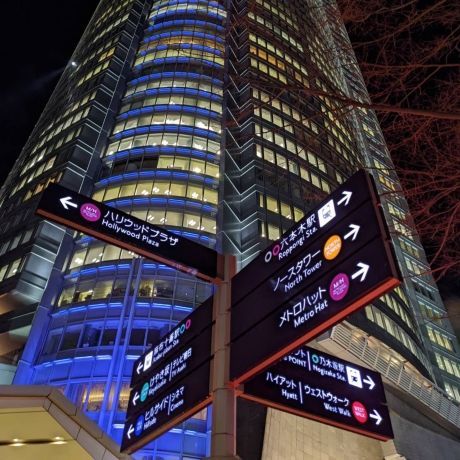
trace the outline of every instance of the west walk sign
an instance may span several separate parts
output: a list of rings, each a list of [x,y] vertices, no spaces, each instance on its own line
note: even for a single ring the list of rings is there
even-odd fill
[[[232,282],[231,354],[230,377],[235,385],[245,381],[307,341],[311,340],[346,317],[400,284],[399,275],[389,241],[389,237],[380,209],[372,178],[365,171],[360,171],[293,227],[237,275]]]
[[[208,281],[215,281],[217,266],[217,253],[213,250],[183,237],[139,219],[135,217],[56,184],[50,184],[44,191],[36,211],[38,215],[64,225],[143,256],[166,264],[186,273],[192,274]]]
[[[393,434],[382,381],[378,373],[311,348],[301,347],[278,363],[269,368],[244,384],[243,397],[278,409],[381,440],[393,439]]]

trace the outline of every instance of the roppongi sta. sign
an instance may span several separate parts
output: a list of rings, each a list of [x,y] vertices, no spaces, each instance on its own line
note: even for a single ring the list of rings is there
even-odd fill
[[[400,276],[391,246],[391,240],[382,215],[372,178],[364,171],[360,171],[339,188],[314,210],[294,226],[244,269],[232,281],[231,352],[230,377],[235,386],[242,383],[306,342],[314,338],[348,316],[400,284]]]

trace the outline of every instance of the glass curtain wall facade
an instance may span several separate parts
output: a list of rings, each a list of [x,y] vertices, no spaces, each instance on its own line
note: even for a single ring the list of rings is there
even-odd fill
[[[107,135],[112,126],[112,112],[119,104],[120,92],[124,85],[124,76],[129,69],[133,56],[132,43],[138,41],[144,19],[144,1],[124,0],[119,2],[101,1],[72,58],[65,69],[57,86],[0,192],[0,345],[0,382],[9,383],[23,352],[34,314],[42,308],[41,301],[45,289],[55,270],[59,270],[63,263],[56,256],[60,249],[69,245],[72,239],[71,233],[60,227],[36,218],[34,212],[41,191],[51,182],[59,182],[66,186],[90,194],[95,177],[98,172],[100,151],[106,144]]]
[[[460,399],[460,370],[458,348],[435,284],[427,272],[428,266],[414,229],[408,225],[408,209],[373,111],[351,108],[333,94],[366,101],[368,96],[347,37],[330,0],[248,0],[234,1],[182,0],[102,0],[51,99],[1,192],[3,228],[0,244],[0,301],[25,303],[0,312],[9,322],[4,330],[11,337],[22,325],[24,311],[28,315],[21,335],[30,337],[26,345],[13,343],[7,354],[18,367],[14,382],[55,385],[117,441],[121,436],[129,393],[129,383],[134,360],[212,293],[212,286],[159,264],[32,216],[41,190],[52,180],[214,249],[237,255],[241,267],[283,233],[357,169],[365,166],[376,178],[398,258],[406,283],[341,324],[359,341],[364,341],[397,366],[437,384],[453,398]],[[140,458],[201,459],[209,452],[209,411],[205,410],[140,451]]]
[[[210,247],[216,247],[217,216],[222,136],[223,87],[225,47],[224,33],[225,9],[217,2],[189,2],[153,1],[151,6],[118,109],[102,157],[100,173],[94,183],[93,198]],[[51,318],[47,326],[48,332],[31,378],[34,383],[57,386],[115,439],[120,440],[128,401],[133,360],[211,295],[211,286],[162,265],[136,257],[129,252],[80,234],[63,267],[63,285],[51,301]],[[204,410],[179,428],[174,429],[144,450],[143,454],[159,458],[201,458],[206,455],[208,424]]]
[[[394,363],[421,377],[435,381],[451,397],[460,400],[458,344],[437,289],[415,230],[410,224],[410,214],[375,115],[371,110],[350,108],[345,99],[370,101],[347,36],[333,2],[255,0],[243,2],[232,2],[230,38],[230,54],[226,157],[226,191],[224,207],[224,246],[229,252],[238,247],[242,266],[268,244],[268,240],[275,240],[316,203],[360,167],[366,168],[375,177],[403,276],[407,282],[351,317],[346,324],[359,341],[370,335],[377,339],[369,343]]]

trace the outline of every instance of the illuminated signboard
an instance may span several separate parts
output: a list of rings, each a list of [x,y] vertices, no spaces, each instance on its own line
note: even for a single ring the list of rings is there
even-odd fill
[[[154,400],[156,399],[159,394],[167,391],[179,381],[206,361],[211,359],[211,350],[212,328],[208,327],[181,349],[167,358],[161,359],[156,366],[153,366],[149,372],[144,373],[142,378],[136,386],[131,390],[128,406],[127,418],[142,410]]]
[[[56,184],[50,184],[43,194],[37,208],[36,213],[45,218],[51,220],[146,257],[166,264],[184,272],[189,273],[210,281],[215,279],[217,267],[217,253],[213,250],[159,227],[101,203]]]
[[[213,297],[210,297],[182,321],[170,331],[163,336],[161,340],[134,362],[131,384],[133,386],[140,382],[155,369],[163,362],[187,344],[198,335],[212,323],[213,305]]]
[[[235,340],[231,346],[230,378],[236,383],[241,383],[262,370],[296,348],[317,336],[352,313],[363,307],[389,290],[401,284],[388,245],[378,237],[315,282],[310,284],[300,293],[282,304],[261,321]]]
[[[164,392],[160,393],[154,398],[139,412],[127,419],[124,429],[121,448],[122,452],[131,453],[183,421],[189,418],[211,403],[210,388],[210,361],[208,361]]]
[[[236,304],[279,269],[293,260],[302,251],[320,237],[333,228],[345,217],[366,201],[378,202],[371,176],[362,170],[356,173],[313,210],[293,226],[278,240],[273,243],[249,264],[232,278],[232,303]]]
[[[302,347],[279,362],[245,383],[242,397],[288,412],[381,440],[393,439],[393,434],[382,381],[379,374],[362,367],[307,347]]]
[[[374,205],[368,201],[356,209],[327,231],[321,231],[321,236],[296,253],[295,257],[291,257],[289,262],[276,271],[261,284],[250,292],[238,303],[232,302],[232,341],[251,328],[275,309],[305,289],[327,273],[347,260],[363,247],[381,234],[380,222]],[[250,308],[256,304],[258,308]]]
[[[202,304],[163,337],[134,363],[131,383],[132,389],[130,394],[122,443],[122,450],[130,453],[146,444],[175,425],[188,418],[211,402],[210,387],[209,389],[213,317],[213,296]]]

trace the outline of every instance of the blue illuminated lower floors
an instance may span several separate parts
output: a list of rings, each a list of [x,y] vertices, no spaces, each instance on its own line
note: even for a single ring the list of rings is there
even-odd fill
[[[73,350],[73,357],[63,358],[61,353],[35,366],[33,370],[32,383],[52,385],[60,389],[66,397],[70,400],[114,439],[120,445],[125,419],[125,412],[128,404],[130,375],[132,364],[139,354],[131,354],[124,356],[116,349],[107,347],[106,354],[90,355],[91,349],[81,349]],[[150,444],[136,454],[136,458],[161,458],[166,460],[193,459],[203,458],[208,455],[209,433],[207,410],[205,409],[184,423],[168,432],[156,441]],[[112,375],[111,379],[107,381],[107,377],[114,369],[121,370],[122,374]],[[99,354],[104,351],[99,348]]]
[[[164,266],[135,258],[130,263],[98,264],[92,267],[80,267],[65,275],[62,287],[57,289],[57,304],[51,307],[45,330],[32,327],[29,343],[43,343],[33,365],[21,370],[22,381],[14,381],[18,384],[52,385],[60,389],[64,395],[93,420],[110,436],[120,444],[129,400],[130,384],[134,361],[211,294],[210,285]],[[202,458],[208,456],[209,434],[209,419],[206,409],[136,453],[136,458],[173,460]],[[110,283],[109,290],[99,289],[99,283]],[[67,295],[68,289],[76,289],[72,294]]]

